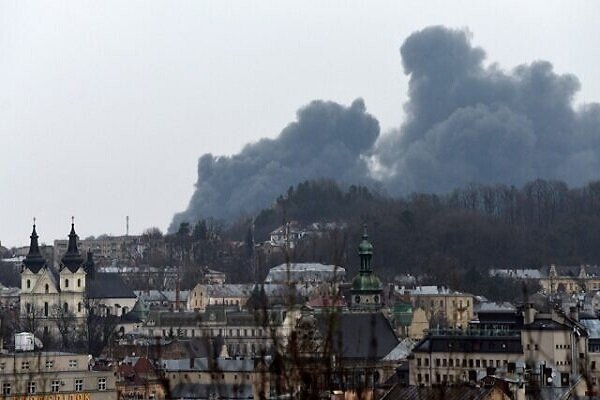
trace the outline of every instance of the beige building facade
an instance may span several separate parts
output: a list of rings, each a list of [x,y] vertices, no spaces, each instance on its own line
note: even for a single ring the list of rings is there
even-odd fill
[[[9,400],[116,400],[116,386],[114,373],[110,371],[95,371],[91,369],[89,356],[84,354],[77,354],[57,352],[24,352],[20,353],[6,353],[0,354],[0,386],[2,390],[2,399]]]
[[[420,286],[413,289],[407,289],[401,288],[396,290],[397,293],[408,299],[415,309],[421,308],[424,311],[431,328],[441,325],[447,324],[449,327],[456,328],[466,327],[473,318],[474,314],[473,307],[474,299],[473,295],[454,291],[444,287],[436,286]]]
[[[555,312],[548,314],[537,313],[533,308],[526,308],[522,321],[517,318],[514,327],[519,329],[506,329],[500,326],[495,329],[433,330],[413,351],[414,356],[409,365],[409,382],[413,385],[457,384],[467,382],[475,382],[488,375],[493,375],[498,369],[512,374],[520,367],[527,370],[529,379],[544,386],[565,387],[571,386],[584,372],[583,367],[586,363],[588,340],[587,331],[579,322],[561,313]]]

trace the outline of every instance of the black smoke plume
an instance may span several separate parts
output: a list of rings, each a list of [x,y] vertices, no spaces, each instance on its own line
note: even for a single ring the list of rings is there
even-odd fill
[[[379,137],[379,125],[376,119],[367,113],[362,99],[357,100],[348,108],[331,102],[315,101],[299,111],[297,120],[286,127],[277,138],[248,145],[237,155],[229,157],[202,156],[199,161],[196,188],[187,210],[175,216],[171,230],[184,220],[193,222],[202,217],[232,218],[265,206],[290,186],[306,179],[331,178],[350,183],[368,183],[371,177],[378,179],[391,194],[406,194],[412,192],[446,192],[469,183],[520,185],[535,178],[561,179],[575,186],[599,178],[600,158],[600,104],[594,103],[575,108],[572,99],[581,86],[578,79],[572,74],[557,74],[549,61],[538,61],[505,71],[495,64],[485,65],[485,50],[471,45],[469,32],[435,25],[409,35],[400,50],[405,72],[409,77],[409,99],[405,106],[406,119],[402,126]]]
[[[373,146],[379,134],[379,125],[377,120],[367,113],[362,99],[356,99],[349,108],[332,102],[314,101],[297,112],[297,120],[286,127],[276,139],[263,139],[256,143],[247,145],[239,154],[229,157],[216,157],[211,154],[205,154],[199,160],[196,188],[187,210],[175,216],[170,229],[174,229],[183,221],[197,222],[200,218],[212,217],[230,219],[246,213],[250,213],[268,205],[280,194],[296,183],[307,179],[329,178],[352,183],[357,182],[367,183],[370,179],[367,164],[362,155]]]
[[[469,32],[436,26],[411,34],[401,47],[403,66],[409,78],[409,100],[405,106],[406,120],[400,129],[382,136],[374,151],[380,177],[392,193],[400,194],[414,191],[445,192],[472,182],[483,183],[498,183],[519,185],[536,178],[559,179],[578,185],[597,178],[600,152],[600,106],[596,103],[576,110],[573,105],[573,97],[580,87],[578,79],[571,74],[557,75],[548,61],[537,61],[527,65],[521,65],[506,73],[496,65],[484,66],[485,53],[482,49],[471,45]]]

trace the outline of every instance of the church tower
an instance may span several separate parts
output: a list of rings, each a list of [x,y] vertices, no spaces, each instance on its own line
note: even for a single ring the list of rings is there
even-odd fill
[[[30,238],[30,244],[28,253],[23,262],[21,269],[21,293],[25,294],[27,298],[21,302],[22,308],[27,308],[27,312],[31,312],[33,304],[30,298],[38,284],[42,275],[46,272],[47,268],[46,260],[43,257],[40,251],[38,241],[38,236],[36,230],[36,225],[34,219],[33,229]]]
[[[43,330],[46,334],[54,324],[49,321],[59,297],[59,289],[50,268],[41,254],[39,247],[35,221],[34,219],[33,229],[30,238],[31,239],[28,253],[23,262],[21,270],[20,315],[24,329],[33,333],[39,334]]]
[[[371,311],[380,309],[382,305],[382,292],[381,283],[379,279],[373,272],[371,264],[373,253],[373,246],[368,239],[367,229],[365,223],[362,239],[358,247],[358,252],[360,259],[360,267],[359,274],[352,280],[351,296],[352,294],[351,308],[355,310],[369,310]]]
[[[84,258],[79,251],[77,246],[78,236],[75,231],[74,224],[74,220],[72,220],[71,230],[69,236],[68,248],[61,260],[59,269],[61,297],[61,306],[65,314],[69,313],[77,317],[81,317],[85,315],[84,299],[86,284],[86,273],[84,263]]]
[[[30,238],[30,244],[28,253],[23,262],[23,267],[34,273],[38,273],[42,268],[46,267],[46,262],[41,253],[39,247],[38,240],[39,236],[37,234],[36,229],[35,218],[34,220],[33,229]]]

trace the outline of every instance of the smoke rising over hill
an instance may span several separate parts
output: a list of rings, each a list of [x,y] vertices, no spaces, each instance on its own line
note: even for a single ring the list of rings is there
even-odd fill
[[[575,75],[557,75],[549,62],[541,61],[519,66],[507,73],[493,64],[487,68],[483,64],[485,53],[481,48],[471,46],[468,33],[441,27],[430,27],[411,35],[400,48],[405,72],[409,77],[409,100],[405,107],[408,118],[399,130],[384,135],[377,144],[375,154],[388,174],[383,178],[394,193],[413,191],[444,192],[469,182],[519,184],[535,178],[563,179],[572,184],[580,184],[597,177],[600,132],[598,103],[575,111],[572,104],[573,96],[581,87]]]
[[[551,62],[543,61],[518,66],[507,73],[494,64],[485,66],[485,50],[471,45],[469,32],[437,26],[426,28],[409,36],[400,48],[405,73],[409,76],[409,101],[405,104],[406,120],[400,128],[379,136],[378,121],[366,112],[363,101],[358,99],[348,108],[332,102],[314,101],[299,111],[297,120],[286,127],[275,140],[265,139],[245,147],[238,155],[227,157],[202,156],[199,161],[196,188],[187,210],[175,216],[172,227],[184,220],[195,221],[201,217],[231,218],[266,205],[291,185],[306,179],[331,178],[350,183],[367,183],[376,178],[391,194],[403,194],[415,191],[445,192],[471,182],[519,185],[536,178],[561,179],[575,186],[597,178],[600,165],[600,104],[594,103],[575,109],[572,102],[581,85],[575,75],[554,73]]]
[[[231,218],[255,211],[260,207],[267,205],[290,186],[303,180],[327,177],[349,182],[366,182],[370,180],[366,161],[360,156],[373,147],[379,133],[379,122],[367,113],[362,99],[356,99],[349,108],[332,102],[314,101],[297,112],[297,120],[286,127],[276,139],[263,139],[256,143],[247,145],[240,153],[231,157],[216,157],[211,154],[202,155],[198,163],[198,179],[195,192],[186,211],[175,216],[172,227],[176,227],[182,221],[196,221],[201,217]]]

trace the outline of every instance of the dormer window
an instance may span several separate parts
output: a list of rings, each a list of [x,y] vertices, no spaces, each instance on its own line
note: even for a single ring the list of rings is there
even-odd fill
[[[65,279],[65,288],[68,288],[69,286],[69,279]]]
[[[81,287],[81,279],[78,279],[77,282],[77,287]]]
[[[30,289],[31,287],[31,282],[28,278],[26,282],[27,289]]]

